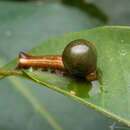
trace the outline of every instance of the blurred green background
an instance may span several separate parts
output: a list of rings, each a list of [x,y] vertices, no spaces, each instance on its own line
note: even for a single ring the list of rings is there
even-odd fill
[[[85,0],[56,0],[26,1],[22,1],[0,0],[0,64],[1,66],[7,63],[12,59],[16,57],[20,51],[27,51],[45,40],[61,35],[71,32],[74,32],[105,25],[129,25],[130,21],[130,7],[129,9],[130,1],[128,0]],[[130,129],[126,126],[101,114],[78,103],[69,98],[62,95],[46,88],[36,84],[29,81],[18,78],[12,77],[13,78],[4,79],[0,81],[0,130],[51,130],[55,129],[72,130],[126,130]]]

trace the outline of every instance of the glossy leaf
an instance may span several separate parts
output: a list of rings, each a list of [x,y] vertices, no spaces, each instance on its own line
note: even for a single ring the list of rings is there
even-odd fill
[[[75,39],[82,38],[89,40],[94,44],[97,49],[98,55],[98,70],[100,77],[99,81],[94,81],[90,83],[85,82],[78,79],[74,79],[71,77],[59,77],[55,74],[51,74],[47,72],[41,72],[33,71],[35,72],[24,71],[24,75],[28,76],[31,79],[38,83],[48,87],[70,97],[76,100],[109,116],[130,126],[130,104],[129,97],[130,93],[129,90],[130,84],[129,80],[130,70],[129,72],[130,64],[130,41],[129,39],[130,31],[129,27],[100,27],[102,28],[97,28],[82,32],[68,34],[45,42],[30,51],[30,54],[36,55],[53,54],[61,54],[65,46],[71,41]],[[14,69],[16,65],[16,60],[5,67],[11,70]]]
[[[16,130],[20,129],[29,130],[44,130],[42,129],[50,130],[59,128],[68,130],[73,129],[77,130],[82,129],[82,130],[87,128],[92,130],[97,128],[103,130],[108,128],[114,125],[114,127],[126,127],[121,124],[110,119],[105,116],[90,109],[72,100],[67,97],[50,90],[45,87],[41,87],[37,84],[20,78],[11,77],[0,81],[0,121],[0,129],[4,129],[9,130],[11,129]],[[4,63],[8,62],[12,59],[15,58],[19,51],[25,51],[29,50],[33,46],[47,39],[64,34],[70,32],[78,31],[94,27],[102,24],[101,20],[88,16],[87,12],[85,13],[76,8],[72,8],[58,3],[48,3],[36,2],[32,3],[16,2],[8,2],[5,0],[0,0],[0,28],[0,67]],[[2,58],[5,62],[1,62]]]
[[[73,129],[78,130],[89,129],[93,130],[98,129],[102,130],[111,129],[118,129],[123,130],[128,128],[120,123],[108,118],[97,112],[91,109],[87,108],[83,105],[79,103],[74,101],[70,98],[51,90],[34,83],[26,80],[13,77],[7,78],[0,81],[0,118],[1,120],[0,125],[0,129],[4,129],[8,130],[13,129],[13,130],[22,129],[26,130],[47,129],[47,130],[59,128],[68,130]],[[84,30],[88,28],[94,27],[101,24],[94,18],[88,16],[88,12],[82,12],[75,8],[71,8],[60,4],[56,4],[49,3],[47,4],[38,2],[38,3],[7,2],[4,0],[0,0],[0,10],[1,8],[0,17],[0,27],[1,25],[0,34],[0,67],[3,63],[8,62],[18,54],[19,51],[26,51],[33,46],[42,41],[69,32]],[[5,62],[1,62],[3,58]]]
[[[1,110],[0,112],[1,116],[0,118],[2,119],[0,123],[1,124],[0,128],[3,129],[3,128],[7,130],[13,129],[14,130],[20,129],[29,130],[29,129],[34,130],[38,129],[39,130],[47,129],[48,130],[62,130],[66,129],[69,130],[73,129],[77,130],[82,129],[80,130],[89,129],[94,130],[98,129],[102,130],[118,128],[121,130],[128,129],[127,126],[126,126],[107,117],[91,109],[87,108],[83,105],[70,99],[67,97],[57,93],[54,91],[48,89],[37,84],[26,80],[14,77],[10,77],[0,81],[0,102],[1,102],[0,106]]]

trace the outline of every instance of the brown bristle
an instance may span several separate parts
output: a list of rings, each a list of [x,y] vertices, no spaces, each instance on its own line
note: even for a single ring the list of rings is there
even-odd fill
[[[27,58],[29,55],[23,52],[20,52],[19,54],[19,58]]]

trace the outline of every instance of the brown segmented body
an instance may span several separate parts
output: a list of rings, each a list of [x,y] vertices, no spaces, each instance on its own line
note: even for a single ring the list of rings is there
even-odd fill
[[[64,67],[62,60],[62,56],[60,55],[52,55],[36,56],[31,56],[26,54],[22,52],[20,52],[19,55],[18,64],[17,68],[27,68],[31,67],[36,68],[45,68],[56,69],[64,71],[65,70]]]
[[[66,71],[64,67],[62,59],[62,55],[52,55],[36,56],[31,56],[22,52],[21,53],[20,51],[19,56],[18,62],[17,69],[26,68],[24,69],[32,67],[35,68],[48,68],[52,69],[56,70],[55,69],[63,71]],[[91,70],[88,74],[87,72],[86,75],[85,79],[88,81],[92,81],[96,79],[97,79],[97,72],[95,67],[95,70],[92,72]]]

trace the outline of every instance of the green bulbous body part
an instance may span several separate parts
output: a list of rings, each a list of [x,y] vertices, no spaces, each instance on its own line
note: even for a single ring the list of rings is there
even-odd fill
[[[93,44],[92,44],[88,41],[82,39],[78,39],[76,40],[75,40],[69,43],[65,48],[62,55],[62,58],[65,69],[71,74],[76,76],[83,77],[95,71],[96,70],[97,60],[97,54],[96,49]]]

